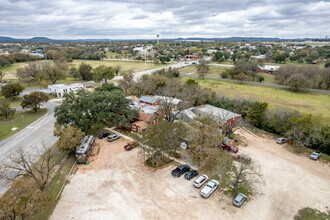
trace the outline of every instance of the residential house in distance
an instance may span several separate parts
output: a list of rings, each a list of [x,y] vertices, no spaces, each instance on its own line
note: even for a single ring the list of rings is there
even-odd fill
[[[197,55],[185,55],[185,59],[190,60],[198,60],[200,57]]]
[[[76,92],[80,89],[83,89],[83,84],[79,83],[74,83],[76,84],[71,84],[69,85],[65,84],[61,84],[49,85],[48,88],[51,92],[56,94],[57,97],[64,97],[62,96],[66,93],[72,92]]]
[[[210,117],[216,121],[217,121],[220,126],[222,126],[224,122],[228,127],[234,127],[235,125],[239,125],[241,122],[241,115],[236,113],[235,113],[210,105],[207,104],[205,105],[194,107],[192,107],[181,112],[177,115],[177,117],[187,123],[188,123],[199,117],[203,117],[206,116]]]
[[[258,65],[259,70],[258,71],[260,72],[271,73],[279,70],[280,66],[266,65],[263,67],[262,67]]]
[[[154,106],[158,106],[159,104],[159,99],[152,97],[146,96],[142,96],[139,100],[140,103],[143,104]]]

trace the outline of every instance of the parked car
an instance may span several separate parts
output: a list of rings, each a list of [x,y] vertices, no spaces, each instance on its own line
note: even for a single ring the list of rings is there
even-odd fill
[[[108,132],[101,132],[98,137],[100,139],[102,139],[109,136],[111,134]]]
[[[316,159],[320,158],[321,154],[321,152],[316,151],[312,153],[309,158],[313,160],[318,160]]]
[[[233,202],[233,205],[237,207],[241,207],[246,199],[247,198],[246,195],[245,195],[241,193],[239,193],[236,197]]]
[[[195,188],[199,188],[208,180],[208,176],[204,174],[200,175],[193,183],[193,186],[197,187]]]
[[[287,139],[283,137],[279,137],[281,138],[276,139],[276,141],[278,144],[282,144],[287,142]]]
[[[116,140],[120,138],[120,135],[114,134],[109,136],[108,137],[108,141],[111,142]]]
[[[128,143],[128,144],[124,146],[124,149],[128,151],[136,147],[137,145],[137,143],[135,142],[132,142]]]
[[[229,144],[223,144],[222,147],[223,150],[226,150],[231,152],[236,153],[238,152],[238,148],[235,147]]]
[[[200,194],[203,198],[207,198],[210,197],[211,194],[215,191],[219,184],[220,183],[216,180],[212,179],[212,180],[208,182],[206,186],[201,190]]]
[[[184,179],[190,180],[194,177],[198,175],[198,171],[196,170],[191,170],[187,172],[184,177],[186,178]]]
[[[233,156],[236,161],[242,162],[246,164],[250,164],[251,163],[251,159],[250,157],[245,155],[240,155],[236,154]]]
[[[189,171],[190,171],[190,166],[186,164],[182,165],[181,165],[176,168],[177,169],[172,170],[171,174],[172,174],[173,177],[179,177],[183,174]]]

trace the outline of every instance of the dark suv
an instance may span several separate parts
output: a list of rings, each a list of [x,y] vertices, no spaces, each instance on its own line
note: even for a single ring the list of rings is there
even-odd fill
[[[172,170],[171,174],[172,174],[173,177],[179,177],[183,174],[189,171],[190,170],[190,166],[186,164],[182,165],[181,165],[176,168],[177,169]]]
[[[100,139],[102,139],[109,136],[110,134],[107,132],[101,132],[98,137]]]

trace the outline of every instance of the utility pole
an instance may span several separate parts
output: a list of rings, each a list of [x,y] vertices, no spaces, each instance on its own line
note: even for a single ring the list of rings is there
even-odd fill
[[[146,59],[147,49],[145,49],[145,70],[146,68]]]
[[[46,51],[45,46],[43,47],[44,51],[45,60],[47,60],[47,55]]]

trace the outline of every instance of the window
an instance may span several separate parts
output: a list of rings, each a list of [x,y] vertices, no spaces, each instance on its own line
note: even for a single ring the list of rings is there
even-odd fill
[[[142,129],[139,127],[138,130],[140,133]]]
[[[134,125],[132,125],[132,130],[136,131],[136,126]]]

